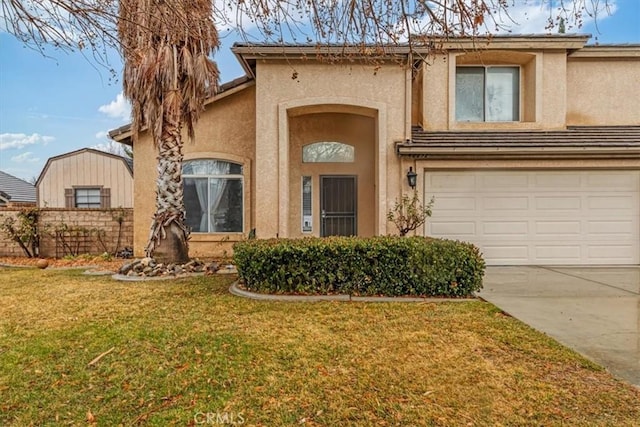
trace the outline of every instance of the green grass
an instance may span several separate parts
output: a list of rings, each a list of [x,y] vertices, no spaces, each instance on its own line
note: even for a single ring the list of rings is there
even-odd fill
[[[636,425],[640,417],[640,391],[615,379],[598,367],[484,302],[402,304],[398,303],[277,303],[246,300],[227,294],[230,277],[204,277],[172,281],[123,283],[70,271],[0,268],[0,425],[187,425],[205,421],[208,412],[210,425],[227,420],[262,426],[311,425],[612,425]],[[88,363],[113,348],[92,366]]]

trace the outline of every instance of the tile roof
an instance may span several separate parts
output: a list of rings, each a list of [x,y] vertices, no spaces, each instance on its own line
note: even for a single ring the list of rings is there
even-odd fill
[[[0,192],[7,196],[11,202],[36,202],[36,188],[31,184],[21,179],[4,172],[0,170]]]
[[[412,130],[412,139],[396,144],[396,151],[400,155],[422,158],[449,157],[502,157],[507,156],[520,158],[575,157],[599,156],[608,157],[640,158],[640,126],[579,126],[569,127],[565,130],[543,131],[533,130],[527,131],[428,131],[416,126]]]

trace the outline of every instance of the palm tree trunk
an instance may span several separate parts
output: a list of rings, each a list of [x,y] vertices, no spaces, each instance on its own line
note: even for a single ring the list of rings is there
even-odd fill
[[[185,214],[183,195],[182,168],[183,154],[179,119],[165,114],[162,132],[158,144],[158,172],[156,196],[156,212],[152,221],[149,242],[145,250],[147,256],[155,258],[158,262],[167,263],[183,263],[189,260],[188,247],[189,231],[184,222]]]

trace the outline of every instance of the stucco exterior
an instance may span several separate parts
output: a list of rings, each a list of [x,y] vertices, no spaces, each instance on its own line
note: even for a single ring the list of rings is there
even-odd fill
[[[567,62],[567,102],[566,125],[640,125],[640,77],[637,72],[640,62],[640,47],[623,49],[590,47],[569,55]]]
[[[406,176],[410,167],[418,173],[417,192],[422,196],[429,193],[423,178],[434,172],[481,170],[565,171],[574,170],[632,171],[631,180],[640,168],[640,85],[640,46],[584,47],[589,36],[576,35],[514,36],[477,40],[465,39],[446,41],[438,51],[415,53],[401,46],[374,60],[362,58],[354,48],[346,62],[318,60],[316,46],[239,45],[233,48],[248,76],[226,88],[209,102],[196,127],[196,142],[184,144],[184,159],[217,159],[243,165],[243,230],[232,233],[191,233],[191,256],[217,256],[254,229],[258,238],[318,236],[323,234],[325,182],[329,177],[352,177],[356,183],[356,234],[364,236],[396,233],[386,214],[400,196],[410,191]],[[503,121],[461,121],[456,119],[456,80],[459,67],[508,67],[518,73],[516,118]],[[134,242],[136,255],[142,255],[154,209],[155,150],[147,134],[142,134],[134,144],[136,155]],[[352,147],[356,156],[348,162],[304,162],[301,154],[307,145],[320,142],[335,142]],[[311,180],[311,196],[305,208],[311,209],[311,224],[303,228],[302,178]],[[131,143],[131,136],[126,129],[112,133],[116,140]],[[340,56],[342,49],[326,47],[328,53]]]
[[[232,243],[243,238],[255,225],[255,183],[253,178],[255,174],[255,123],[256,119],[255,108],[255,84],[249,83],[235,91],[230,91],[208,105],[195,128],[196,136],[195,140],[190,142],[186,139],[183,148],[184,160],[203,159],[220,159],[232,161],[243,165],[244,175],[244,223],[243,232],[228,234],[192,233],[190,240],[190,256],[203,256],[222,255],[224,251],[229,249]],[[156,153],[154,145],[147,134],[143,134],[135,147],[134,165],[137,170],[134,197],[134,250],[137,256],[141,255],[147,242],[151,218],[155,208],[155,193],[152,189],[156,188]]]

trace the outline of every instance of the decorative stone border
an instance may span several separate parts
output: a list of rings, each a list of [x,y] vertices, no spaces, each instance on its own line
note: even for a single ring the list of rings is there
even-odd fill
[[[365,296],[355,296],[343,294],[331,295],[289,295],[267,294],[256,293],[242,289],[238,285],[238,281],[234,281],[229,288],[229,292],[236,296],[257,300],[266,301],[301,302],[315,302],[330,301],[353,302],[398,302],[413,303],[436,302],[462,302],[479,301],[479,298],[454,298],[422,297],[387,297]]]

